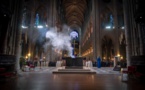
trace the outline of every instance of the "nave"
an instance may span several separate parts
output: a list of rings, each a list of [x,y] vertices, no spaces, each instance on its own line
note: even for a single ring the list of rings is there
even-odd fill
[[[52,74],[52,71],[58,68],[56,67],[38,67],[34,69],[36,70],[26,71],[28,72],[22,72],[16,77],[9,79],[5,80],[1,80],[0,83],[1,90],[140,90],[138,89],[143,90],[145,89],[143,84],[139,84],[137,81],[133,80],[126,82],[122,82],[121,79],[121,74],[119,73],[109,73],[110,70],[112,70],[112,68],[105,67],[99,69],[95,67],[92,68],[98,73],[94,74]]]

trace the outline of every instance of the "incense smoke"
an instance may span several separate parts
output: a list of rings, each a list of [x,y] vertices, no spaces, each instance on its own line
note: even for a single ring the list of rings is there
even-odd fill
[[[62,51],[64,50],[68,51],[68,54],[70,57],[74,57],[72,51],[73,53],[73,49],[71,45],[71,37],[69,36],[70,30],[68,26],[64,25],[62,28],[62,30],[58,32],[57,30],[58,29],[54,27],[50,28],[44,28],[38,29],[38,28],[34,30],[23,30],[22,33],[24,33],[28,36],[29,40],[33,43],[39,44],[40,46],[42,45],[44,49],[47,54],[50,52],[48,47],[51,46],[52,46],[52,47],[55,52],[55,50]]]
[[[63,50],[67,50],[69,55],[69,56],[74,57],[72,54],[73,48],[71,46],[71,38],[68,33],[68,27],[67,26],[63,26],[63,30],[61,32],[57,32],[57,29],[55,28],[50,28],[46,33],[46,38],[49,39],[45,44],[45,47],[50,45],[55,49],[60,51]]]

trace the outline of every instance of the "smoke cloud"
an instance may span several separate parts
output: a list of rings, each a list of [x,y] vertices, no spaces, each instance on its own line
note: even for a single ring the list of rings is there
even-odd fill
[[[40,28],[42,29],[37,28],[33,30],[23,30],[22,32],[26,34],[27,34],[28,38],[31,43],[35,43],[36,45],[36,43],[41,46],[43,46],[43,47],[45,51],[45,53],[48,53],[48,55],[45,56],[49,56],[49,52],[50,51],[46,51],[50,49],[47,48],[50,46],[54,49],[51,50],[54,50],[54,51],[51,52],[53,52],[56,50],[59,51],[65,50],[68,51],[68,55],[71,57],[74,57],[72,51],[73,53],[73,49],[71,45],[71,38],[69,34],[71,30],[70,29],[68,26],[65,25],[63,26],[61,31],[57,31],[57,28],[56,27],[46,28]]]
[[[56,28],[50,28],[46,33],[46,37],[48,40],[45,44],[44,46],[46,47],[50,45],[52,46],[54,50],[62,51],[63,50],[67,50],[69,55],[69,56],[74,57],[72,53],[73,49],[71,45],[71,37],[69,35],[69,27],[68,27],[64,25],[61,32],[58,32]]]

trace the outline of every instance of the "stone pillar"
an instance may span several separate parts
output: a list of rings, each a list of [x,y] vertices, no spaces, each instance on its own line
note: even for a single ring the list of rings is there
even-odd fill
[[[31,17],[30,26],[27,33],[28,35],[28,42],[29,40],[28,45],[28,49],[27,56],[29,54],[31,55],[27,57],[30,59],[31,59],[34,49],[33,51],[34,48],[33,45],[34,45],[34,41],[33,40],[34,36],[33,36],[35,29],[34,31],[35,21],[35,15],[36,17],[35,13],[36,15],[35,9],[36,11],[36,1],[34,0],[30,3],[32,3],[31,10],[30,9]]]
[[[138,29],[139,35],[139,46],[140,44],[139,48],[140,46],[139,51],[139,55],[143,55],[144,51],[142,38],[142,32],[141,34],[142,30],[141,32],[142,28],[142,26],[139,26],[139,28],[141,28],[139,31]]]
[[[114,8],[113,12],[114,20],[115,34],[115,56],[120,55],[120,52],[119,47],[120,49],[119,44],[119,29],[118,22],[117,9],[117,1],[115,0],[113,0],[113,10]]]
[[[127,66],[130,66],[130,63],[131,51],[132,53],[131,49],[132,45],[131,47],[131,31],[130,26],[131,28],[130,23],[129,19],[130,21],[129,16],[130,16],[129,13],[130,15],[129,10],[129,6],[127,5],[130,5],[129,0],[123,0],[124,16],[124,21],[125,31],[126,45],[126,54]]]
[[[50,18],[50,26],[54,28],[55,27],[56,15],[56,0],[50,0],[51,5],[50,3],[51,7],[50,5],[50,15],[51,13]],[[55,56],[54,53],[55,53],[52,48],[52,46],[50,46],[50,61],[54,61],[55,60]]]
[[[3,54],[10,54],[9,51],[10,47],[9,46],[10,39],[9,41],[8,43],[8,39],[9,39],[11,38],[8,36],[10,32],[10,24],[8,24],[8,26],[5,38],[4,43],[4,49]]]
[[[100,16],[99,7],[99,0],[93,0],[92,4],[93,3],[92,13],[93,23],[93,39],[92,37],[93,41],[92,39],[93,43],[93,58],[95,61],[97,57],[101,57],[101,49],[100,44],[101,46],[100,41],[100,33],[101,35],[100,30],[100,21],[99,14]]]
[[[81,29],[79,27],[79,56],[81,56],[81,47],[82,43],[81,38],[82,37],[81,33]]]
[[[22,1],[16,0],[15,4],[16,6],[14,10],[18,11],[14,14],[15,16],[16,14],[17,18],[18,23],[17,21],[15,25],[17,26],[16,31],[16,51],[15,56],[16,54],[16,60],[15,69],[19,75],[20,71],[20,64],[19,64],[21,53],[21,34],[22,36],[21,30],[21,26],[20,28],[21,24],[21,22],[20,24],[22,17],[21,19],[22,15],[22,8],[23,0]]]
[[[93,33],[92,37],[93,41],[92,39],[93,45],[93,60],[96,60],[96,56],[97,58],[96,53],[96,42],[95,38],[96,38],[95,28],[95,24],[96,20],[95,22],[96,18],[95,16],[96,16],[95,10],[96,6],[95,4],[95,0],[93,0],[92,3],[92,13],[93,27]]]
[[[11,30],[12,28],[12,32],[11,41],[12,39],[11,43],[12,41],[11,48],[11,54],[14,55],[16,51],[15,48],[16,44],[15,46],[16,42],[15,44],[16,40],[16,27],[15,23],[17,22],[17,18],[16,20],[17,16],[13,15],[12,18],[11,22],[12,21],[11,25],[12,24]],[[16,10],[14,10],[14,13],[16,13]],[[15,7],[15,6],[14,5],[14,7]]]

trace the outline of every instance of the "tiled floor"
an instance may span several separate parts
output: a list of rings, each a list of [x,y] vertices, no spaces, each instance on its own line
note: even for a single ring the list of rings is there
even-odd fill
[[[105,73],[93,74],[52,74],[52,71],[56,68],[54,67],[44,67],[40,69],[38,67],[35,71],[27,72],[22,72],[18,77],[0,81],[0,90],[145,90],[145,85],[133,80],[131,80],[127,82],[122,82],[121,79],[121,74],[109,74]],[[109,69],[107,68],[101,68],[107,71]]]

